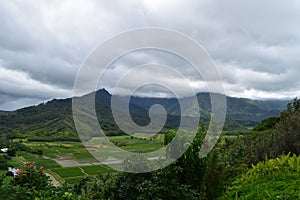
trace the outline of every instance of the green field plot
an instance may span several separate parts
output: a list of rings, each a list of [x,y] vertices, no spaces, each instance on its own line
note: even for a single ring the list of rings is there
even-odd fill
[[[94,163],[99,161],[92,155],[88,152],[82,152],[80,153],[74,153],[73,156],[74,160],[76,160],[81,163]]]
[[[89,151],[93,151],[96,153],[100,153],[106,158],[112,158],[119,152],[109,144],[110,142],[122,149],[135,152],[145,152],[154,151],[162,147],[163,135],[155,138],[140,138],[128,136],[112,136],[114,137],[103,138],[105,137],[94,138],[84,145],[79,142],[25,142],[24,144],[32,150],[41,150],[44,154],[39,155],[28,152],[22,152],[24,151],[17,152],[18,157],[15,159],[18,161],[34,162],[38,167],[42,166],[47,169],[56,176],[61,178],[60,182],[64,181],[70,184],[76,183],[81,179],[87,176],[94,179],[97,175],[114,171],[114,170],[104,165],[96,165],[99,161]],[[12,161],[12,166],[17,166],[17,162]],[[80,166],[84,164],[86,166]]]
[[[87,166],[81,167],[85,172],[86,173],[90,175],[96,175],[102,173],[106,173],[111,171],[113,170],[103,165],[90,165],[92,166]]]
[[[85,175],[79,167],[68,167],[70,168],[65,168],[53,169],[52,171],[59,175],[62,178],[77,177],[82,176],[83,178],[86,174]]]
[[[27,161],[35,162],[33,161],[37,160],[37,155],[21,151],[16,154],[21,157],[22,157]]]
[[[157,142],[150,141],[149,143],[137,143],[125,146],[122,147],[122,149],[135,152],[149,152],[154,151],[164,146]]]
[[[76,159],[94,159],[94,156],[92,155],[87,151],[86,152],[82,152],[78,153],[79,152],[73,153],[73,157]]]
[[[109,155],[111,150],[112,150],[108,141],[112,142],[115,145],[121,148],[122,149],[135,152],[147,152],[154,151],[162,147],[163,145],[163,136],[160,135],[155,138],[140,138],[128,136],[117,136],[109,137],[108,140],[103,137],[94,138],[90,141],[87,143],[90,145],[99,146],[97,147],[102,149],[100,150],[108,154]]]
[[[67,153],[80,152],[85,151],[85,148],[81,146],[83,145],[81,143],[73,142],[65,142],[67,143],[61,142],[44,142],[42,143],[33,142],[29,143],[26,143],[26,145],[35,150],[39,149],[42,150],[44,155],[57,154],[63,154]]]
[[[74,178],[65,178],[64,181],[69,184],[72,185],[73,185],[79,182],[79,180],[85,178],[83,177],[78,177]]]
[[[47,169],[59,168],[61,167],[58,163],[53,160],[49,159],[39,159],[41,160],[36,160],[35,163],[37,166],[41,166]]]
[[[57,168],[61,167],[58,163],[53,160],[49,158],[50,159],[45,158],[42,156],[29,153],[25,152],[19,152],[18,155],[24,158],[26,162],[34,162],[38,168],[39,167],[41,166],[47,169]]]
[[[8,160],[7,162],[8,166],[17,167],[21,166],[22,164],[19,162],[15,160]]]
[[[77,183],[81,180],[87,177],[88,177],[88,183],[91,184],[96,180],[98,180],[93,176],[83,176],[83,177],[67,178],[64,179],[65,182],[71,185],[73,185]]]

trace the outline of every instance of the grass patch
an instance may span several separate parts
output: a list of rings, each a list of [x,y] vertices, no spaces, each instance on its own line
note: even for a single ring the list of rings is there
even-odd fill
[[[63,168],[53,169],[52,171],[58,174],[61,178],[76,177],[81,176],[85,176],[85,175],[81,170],[79,167],[71,167],[67,168]]]
[[[87,166],[81,167],[87,174],[91,175],[95,175],[103,173],[109,173],[107,172],[112,171],[111,169],[103,165],[90,165],[92,166]]]
[[[84,177],[80,177],[66,178],[64,180],[65,182],[71,185],[77,184],[80,180],[86,177],[85,175]],[[88,176],[89,180],[88,178],[88,184],[93,184],[94,181],[97,180],[94,176]]]
[[[87,152],[75,153],[74,152],[73,157],[76,159],[95,159],[93,155],[92,156],[89,152],[85,151]]]
[[[9,160],[7,161],[8,165],[8,166],[17,167],[21,166],[23,165],[19,162],[15,160]]]
[[[58,163],[51,159],[47,159],[42,156],[37,155],[28,153],[26,152],[18,152],[18,155],[23,157],[26,161],[27,162],[34,162],[38,167],[43,166],[43,167],[48,169],[59,168],[61,167]]]
[[[33,161],[37,160],[37,155],[36,155],[29,153],[21,151],[16,153],[18,154],[17,155],[22,157],[27,161],[35,162]]]
[[[117,136],[109,137],[109,141],[113,143],[117,146],[125,150],[136,152],[147,152],[154,151],[162,147],[163,145],[163,137],[162,135],[158,135],[155,139],[153,138],[140,138],[128,136]],[[93,138],[90,142],[89,140],[88,144],[93,145],[97,145],[102,144],[99,146],[104,146],[107,142],[104,137],[100,137],[96,138]],[[104,148],[100,151],[108,151],[107,153],[109,153],[109,149],[110,148]]]
[[[57,154],[62,154],[79,152],[86,151],[85,148],[82,148],[82,144],[78,142],[38,142],[40,143],[34,142],[29,142],[31,143],[26,143],[27,146],[35,150],[39,149],[43,151],[43,154],[49,156]]]
[[[122,149],[134,152],[149,152],[154,151],[164,146],[157,142],[150,142],[148,143],[141,143],[143,144],[139,143],[133,144],[126,146],[121,147]]]
[[[82,179],[85,177],[77,177],[75,178],[65,178],[64,181],[69,184],[73,185],[77,183]]]
[[[36,160],[35,162],[36,166],[41,166],[47,169],[60,168],[61,166],[53,160],[49,159],[39,159],[41,160]]]

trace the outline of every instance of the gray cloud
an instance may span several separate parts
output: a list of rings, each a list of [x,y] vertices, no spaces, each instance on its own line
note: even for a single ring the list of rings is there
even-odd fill
[[[153,26],[174,29],[184,33],[196,40],[205,47],[215,62],[223,78],[226,91],[228,95],[256,98],[292,98],[299,95],[300,89],[299,75],[300,71],[300,31],[299,27],[300,15],[300,1],[259,0],[247,1],[230,0],[220,1],[179,0],[175,1],[171,0],[162,1],[156,0],[136,0],[98,1],[94,0],[38,1],[31,0],[25,1],[0,1],[0,19],[1,23],[0,40],[0,109],[10,110],[37,103],[56,97],[71,97],[73,84],[78,69],[93,48],[114,35],[129,29]],[[193,70],[185,63],[169,55],[148,51],[144,51],[120,59],[107,73],[106,85],[111,88],[114,80],[121,76],[134,64],[157,63],[167,64],[182,69],[183,74],[189,78],[193,87],[200,91],[204,88],[202,81],[193,76]],[[163,96],[165,89],[149,88],[141,90],[140,94],[145,95],[147,89]],[[162,79],[157,71],[157,78]],[[125,84],[122,91],[126,91]],[[146,78],[144,75],[137,78]]]

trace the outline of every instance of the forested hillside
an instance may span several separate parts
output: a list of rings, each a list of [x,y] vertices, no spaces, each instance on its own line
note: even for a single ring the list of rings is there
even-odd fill
[[[51,184],[43,173],[44,168],[36,168],[34,163],[27,163],[20,173],[14,178],[4,175],[0,181],[0,192],[3,199],[59,199],[184,199],[291,199],[299,199],[300,139],[300,100],[296,99],[288,104],[286,108],[279,116],[265,119],[248,134],[235,137],[222,136],[217,145],[205,158],[199,158],[199,151],[207,130],[204,124],[200,126],[193,142],[182,156],[168,167],[147,173],[137,174],[116,172],[104,175],[100,175],[96,181],[91,182],[89,176],[73,185],[65,185],[56,187]],[[168,144],[177,133],[172,130],[164,131],[164,145]],[[148,168],[146,163],[141,156],[139,167]],[[128,167],[136,164],[129,159],[122,165]],[[172,150],[167,147],[167,151]]]
[[[8,135],[8,137],[26,137],[32,140],[69,140],[74,141],[78,140],[72,116],[72,98],[56,100],[55,99],[46,103],[21,109],[1,115],[0,116],[0,132]],[[224,130],[245,130],[256,125],[261,120],[270,116],[277,116],[282,109],[284,102],[258,101],[247,99],[227,97],[227,115]],[[180,121],[180,107],[177,99],[167,98],[150,98],[132,97],[130,101],[130,110],[133,120],[140,125],[147,125],[150,121],[148,110],[152,105],[157,104],[164,106],[168,113],[165,129],[176,129]],[[111,95],[104,89],[96,91],[96,112],[102,128],[107,134],[114,135],[118,135],[123,134],[114,121],[110,105]],[[197,95],[201,111],[202,121],[206,122],[210,115],[210,97],[208,93],[200,93]],[[189,104],[190,98],[184,98],[183,101],[188,106],[188,115],[193,117],[195,104]],[[121,101],[123,97],[118,97]]]
[[[227,106],[227,119],[242,120],[246,120],[259,122],[264,119],[270,116],[278,116],[280,112],[284,109],[288,101],[267,101],[253,100],[244,98],[240,98],[230,97],[226,96]],[[180,106],[178,100],[175,98],[150,98],[132,97],[131,100],[132,103],[137,105],[142,108],[148,109],[154,104],[158,104],[163,105],[166,109],[168,113],[175,115],[180,115]],[[205,118],[209,118],[211,109],[211,99],[209,93],[198,93],[197,96],[198,101],[198,105],[194,102],[188,97],[182,98],[182,103],[185,105],[189,105],[187,114],[192,116],[194,111],[198,109],[194,108],[199,105],[200,107],[201,116]],[[210,94],[213,95],[221,95],[219,94]]]

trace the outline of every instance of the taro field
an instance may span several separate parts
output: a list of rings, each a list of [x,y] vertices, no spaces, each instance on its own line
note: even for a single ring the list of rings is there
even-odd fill
[[[98,174],[113,172],[114,170],[105,165],[101,164],[94,156],[89,153],[88,148],[91,152],[92,149],[102,148],[101,151],[108,155],[114,156],[112,151],[102,140],[105,138],[92,138],[85,147],[81,142],[31,142],[25,141],[24,144],[34,150],[41,150],[43,155],[39,155],[21,151],[17,152],[17,156],[11,161],[13,166],[22,165],[19,163],[30,162],[34,162],[38,167],[42,166],[46,169],[46,173],[60,183],[65,183],[74,184],[84,177],[90,177],[90,180],[97,179]],[[148,152],[157,150],[163,146],[163,136],[158,136],[154,138],[139,138],[128,136],[114,136],[109,138],[110,142],[125,150],[135,152]],[[122,164],[115,161],[116,164]],[[99,145],[100,141],[102,145]]]

